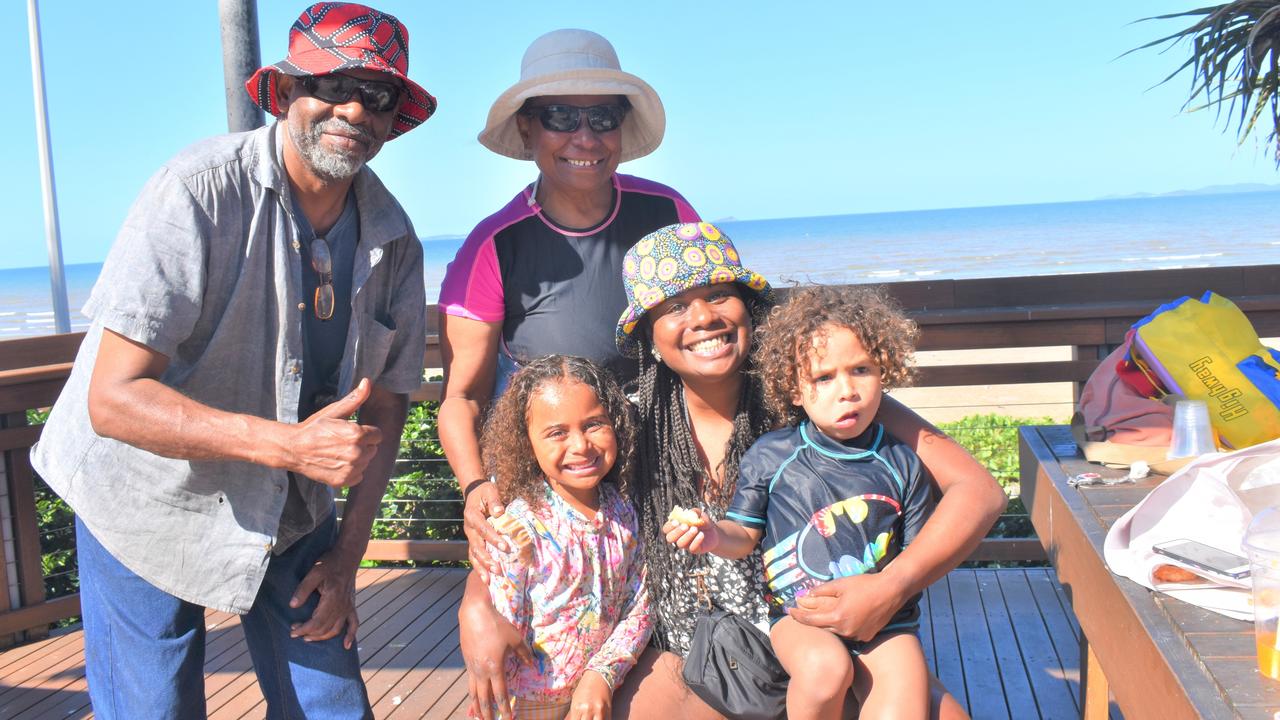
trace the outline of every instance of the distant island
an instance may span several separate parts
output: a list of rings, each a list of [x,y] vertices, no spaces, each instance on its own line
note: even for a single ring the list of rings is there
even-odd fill
[[[1257,183],[1235,183],[1237,184],[1213,185],[1191,190],[1178,190],[1162,193],[1138,193],[1118,195],[1108,195],[1097,198],[1100,200],[1127,199],[1157,197],[1170,197],[1267,192],[1280,192],[1280,183],[1275,184]]]

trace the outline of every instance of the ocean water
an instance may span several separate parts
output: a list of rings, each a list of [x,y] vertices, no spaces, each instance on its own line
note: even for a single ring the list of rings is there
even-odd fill
[[[55,333],[55,326],[49,269],[45,267],[0,269],[0,340]],[[78,312],[87,299],[102,267],[101,263],[64,265],[72,330],[85,330],[89,321]]]
[[[796,282],[857,283],[946,278],[969,278],[1280,263],[1280,191],[1251,193],[1117,199],[1080,202],[760,220],[722,220],[716,224],[735,241],[747,266],[783,285]],[[0,269],[0,339],[53,332],[54,324],[47,268]],[[434,302],[446,267],[464,238],[438,237],[424,241],[427,300]],[[82,329],[88,324],[79,312],[102,266],[98,263],[66,266],[73,329]]]
[[[945,278],[974,278],[1280,263],[1280,192],[1145,198],[723,223],[747,261],[771,280],[843,283]]]

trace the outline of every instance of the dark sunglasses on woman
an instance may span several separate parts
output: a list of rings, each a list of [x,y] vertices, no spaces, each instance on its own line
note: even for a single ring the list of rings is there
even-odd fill
[[[358,92],[362,104],[367,111],[380,113],[395,110],[399,105],[401,88],[397,83],[362,79],[338,73],[299,77],[299,81],[308,94],[326,103],[337,104],[347,103]]]
[[[607,104],[584,107],[564,104],[550,104],[541,106],[530,107],[522,111],[525,115],[536,116],[544,129],[551,132],[571,133],[577,131],[581,124],[582,117],[586,116],[588,128],[597,133],[604,133],[619,130],[629,108],[619,104]]]

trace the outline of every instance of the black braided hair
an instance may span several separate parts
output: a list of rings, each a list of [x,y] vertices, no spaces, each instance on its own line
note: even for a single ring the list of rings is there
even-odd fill
[[[641,349],[637,399],[640,433],[637,449],[633,499],[639,518],[650,597],[658,600],[678,584],[685,583],[690,572],[702,566],[704,557],[677,550],[667,543],[661,529],[674,505],[701,507],[704,503],[697,490],[704,472],[689,422],[681,378],[651,354],[652,340],[646,323],[636,329]],[[776,426],[767,408],[759,380],[754,371],[754,343],[742,370],[743,380],[731,435],[719,471],[725,480],[708,493],[711,508],[720,515],[733,497],[741,456],[760,436]],[[754,327],[758,327],[772,306],[753,295],[743,292]],[[658,623],[668,626],[674,625],[671,619],[657,617]],[[669,603],[655,601],[652,606],[659,611]]]

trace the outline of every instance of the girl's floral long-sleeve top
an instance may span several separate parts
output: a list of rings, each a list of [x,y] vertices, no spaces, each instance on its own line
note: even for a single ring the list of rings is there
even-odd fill
[[[547,486],[541,506],[533,508],[521,498],[508,503],[505,518],[521,527],[531,542],[505,553],[492,546],[488,547],[501,572],[491,574],[489,588],[495,607],[524,633],[536,661],[532,668],[512,659],[507,667],[508,687],[516,697],[555,703],[568,702],[584,671],[598,672],[615,690],[643,650],[652,631],[635,510],[611,483],[600,484],[600,509],[593,518],[585,517]]]

